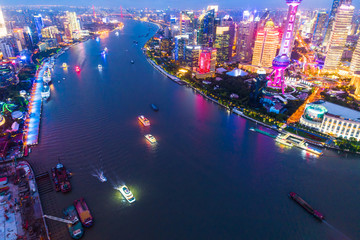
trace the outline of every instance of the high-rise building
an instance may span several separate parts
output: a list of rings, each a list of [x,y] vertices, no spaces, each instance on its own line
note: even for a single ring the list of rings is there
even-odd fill
[[[217,62],[221,62],[222,63],[228,61],[231,54],[230,49],[231,51],[230,42],[230,30],[229,26],[224,26],[226,27],[217,27],[216,30],[216,37],[214,45],[214,49],[215,47],[217,51]]]
[[[3,55],[3,58],[7,58],[14,57],[15,55],[14,50],[12,46],[9,41],[6,40],[8,39],[2,39],[0,42],[0,49]]]
[[[318,12],[314,28],[313,36],[312,37],[312,41],[317,44],[323,41],[326,28],[325,29],[326,21],[328,16],[326,12],[325,11],[322,11]]]
[[[358,39],[358,42],[352,56],[350,67],[350,70],[353,72],[360,72],[360,42]]]
[[[256,38],[253,52],[252,65],[267,67],[271,67],[272,62],[275,56],[276,56],[276,52],[280,41],[279,36],[279,31],[275,26],[272,20],[270,19],[266,24],[263,30],[258,31]]]
[[[199,24],[199,27],[197,37],[197,43],[202,46],[209,47],[207,46],[212,46],[213,40],[215,33],[215,9],[212,9],[205,12],[199,16],[198,20]]]
[[[20,42],[23,47],[27,44],[25,44],[25,40],[24,33],[22,28],[15,28],[17,29],[13,29],[13,35],[16,39],[20,41]]]
[[[174,57],[175,61],[179,61],[180,63],[184,63],[185,59],[185,50],[186,46],[189,42],[189,36],[187,35],[177,35],[179,36],[175,36],[175,42],[174,53]]]
[[[0,8],[0,38],[5,36],[7,35],[7,31],[4,18],[3,13],[1,7]]]
[[[285,69],[289,66],[290,62],[289,54],[290,56],[293,43],[294,28],[296,28],[296,19],[297,11],[298,7],[303,0],[286,0],[287,5],[289,6],[288,10],[287,19],[286,23],[284,27],[283,37],[280,49],[278,56],[274,58],[272,65],[274,70],[272,72],[267,78],[269,87],[277,88],[281,88],[283,94],[286,88],[284,74]]]
[[[327,46],[328,43],[330,39],[331,33],[332,32],[335,19],[338,9],[342,4],[351,5],[351,0],[333,0],[332,8],[331,9],[327,23],[326,27],[325,38],[324,36],[323,46]]]
[[[58,28],[55,26],[48,26],[50,27],[46,27],[41,30],[42,37],[45,38],[56,38],[56,34],[60,33],[59,32]]]
[[[193,71],[198,67],[200,54],[201,50],[201,46],[186,46],[185,51],[185,65],[191,69]]]
[[[79,21],[75,12],[68,12],[67,10],[66,14],[67,22],[66,24],[69,32],[70,38],[74,39],[78,39],[81,38],[81,29]],[[65,24],[64,22],[64,26],[65,28]]]
[[[25,43],[25,47],[30,50],[32,51],[34,48],[34,43],[32,37],[31,31],[29,27],[27,26],[25,26],[23,30],[24,37]]]
[[[216,76],[215,75],[216,69],[216,49],[212,48],[205,48],[200,51],[199,62],[198,70],[197,70],[196,74],[196,78],[201,79],[212,77]]]
[[[202,74],[210,72],[211,58],[211,52],[209,51],[204,50],[200,52],[199,63],[199,68],[198,72]]]
[[[354,12],[354,7],[343,4],[338,9],[335,19],[333,27],[329,41],[328,49],[324,65],[324,69],[331,70],[336,70],[340,63],[346,42],[348,34],[349,28],[351,24]]]
[[[242,21],[237,25],[236,38],[236,59],[237,59],[241,62],[247,62],[251,61],[253,55],[253,51],[255,40],[256,35],[255,31],[257,24],[257,22],[251,21],[253,22],[247,21]]]
[[[42,16],[40,13],[39,15],[35,15],[34,18],[34,22],[38,38],[38,39],[40,42],[42,38],[41,31],[44,27],[43,18],[42,20]]]
[[[190,11],[181,11],[180,14],[179,24],[180,26],[180,35],[189,35],[191,39],[192,38],[194,27],[194,12]]]

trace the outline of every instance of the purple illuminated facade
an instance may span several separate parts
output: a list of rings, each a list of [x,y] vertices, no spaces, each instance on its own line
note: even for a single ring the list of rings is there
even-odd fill
[[[273,67],[272,73],[267,77],[268,81],[268,86],[275,88],[281,88],[283,94],[286,87],[285,83],[284,74],[285,69],[289,66],[290,62],[289,54],[290,56],[291,45],[293,41],[294,25],[296,17],[298,6],[302,0],[285,0],[289,7],[287,18],[287,23],[284,29],[284,33],[279,54],[277,57],[275,57],[272,63]]]

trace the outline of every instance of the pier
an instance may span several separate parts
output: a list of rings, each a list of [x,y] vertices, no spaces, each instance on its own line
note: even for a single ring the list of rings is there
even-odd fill
[[[31,91],[31,95],[29,103],[28,114],[25,124],[25,138],[24,145],[28,146],[38,144],[39,132],[40,128],[40,124],[42,105],[42,98],[41,94],[43,87],[43,76],[45,72],[48,68],[48,64],[46,61],[43,66],[39,69],[36,75],[36,78],[33,84]]]

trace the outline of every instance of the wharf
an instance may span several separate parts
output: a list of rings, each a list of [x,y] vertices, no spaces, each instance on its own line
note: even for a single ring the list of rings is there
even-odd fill
[[[43,76],[45,72],[48,68],[48,62],[45,62],[42,67],[38,70],[35,81],[34,81],[31,92],[31,97],[29,105],[28,114],[25,124],[25,138],[24,145],[33,145],[38,144],[39,134],[40,128],[40,124],[42,105],[42,98],[41,94],[43,87]]]

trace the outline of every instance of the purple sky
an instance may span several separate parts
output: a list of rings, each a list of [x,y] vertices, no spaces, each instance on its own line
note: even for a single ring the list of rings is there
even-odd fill
[[[272,8],[285,6],[285,0],[211,0],[63,0],[59,2],[58,0],[2,0],[0,4],[5,5],[29,4],[34,5],[38,4],[45,5],[55,5],[59,4],[64,5],[79,5],[86,6],[94,4],[96,6],[118,6],[122,5],[124,7],[140,7],[163,8],[169,6],[175,8],[187,8],[200,9],[211,4],[217,4],[221,8]],[[300,8],[330,8],[333,0],[303,0]],[[353,0],[354,5],[358,10],[360,7],[360,0]]]

